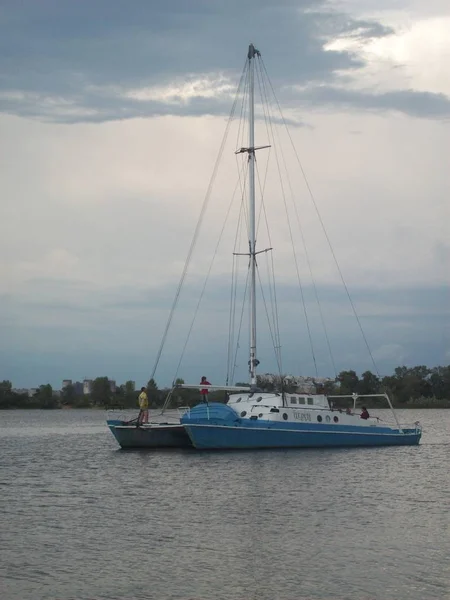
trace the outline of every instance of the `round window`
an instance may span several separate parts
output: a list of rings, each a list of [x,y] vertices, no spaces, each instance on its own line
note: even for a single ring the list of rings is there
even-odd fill
[[[258,416],[260,419],[263,415],[263,413],[260,413]]]
[[[236,404],[237,403],[241,402],[241,398],[239,398],[236,400]]]
[[[247,412],[246,411],[242,411],[240,414],[241,417],[245,417],[247,414]]]
[[[317,417],[317,421],[320,422],[322,422],[322,416],[318,415]]]
[[[338,423],[339,419],[337,416],[336,417],[335,415],[333,419],[335,423]]]
[[[288,416],[287,413],[283,413],[283,418],[284,420],[288,420]]]
[[[262,399],[262,397],[259,397],[255,400],[258,402],[260,402]]]
[[[326,422],[328,422],[328,424],[331,420],[331,418],[328,414],[326,417]]]

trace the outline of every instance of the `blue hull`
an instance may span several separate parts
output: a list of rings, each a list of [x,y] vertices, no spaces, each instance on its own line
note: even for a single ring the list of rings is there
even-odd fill
[[[137,427],[134,425],[129,425],[125,422],[117,420],[108,420],[107,425],[121,447],[129,449],[134,448],[149,448],[153,449],[162,448],[178,448],[193,447],[183,425],[163,424],[157,424],[149,426]]]
[[[198,449],[242,449],[275,448],[310,448],[333,447],[390,446],[418,445],[421,437],[421,428],[399,430],[388,426],[376,426],[339,424],[287,422],[258,419],[240,418],[232,408],[220,403],[212,403],[207,406],[199,405],[193,408],[188,415],[183,416],[181,420],[194,447]]]
[[[333,447],[384,446],[418,445],[422,434],[415,429],[399,431],[394,429],[389,433],[366,433],[346,431],[322,431],[302,429],[296,430],[287,430],[283,428],[266,427],[248,428],[237,426],[221,426],[197,424],[186,425],[185,427],[193,446],[198,449],[243,449],[276,448],[308,448]]]

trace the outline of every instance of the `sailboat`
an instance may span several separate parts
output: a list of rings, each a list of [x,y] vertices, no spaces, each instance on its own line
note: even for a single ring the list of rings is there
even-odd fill
[[[256,231],[255,174],[256,152],[270,147],[269,145],[255,146],[255,62],[261,59],[261,53],[250,43],[244,69],[248,91],[248,146],[239,148],[235,153],[247,157],[248,193],[247,221],[248,239],[248,251],[244,254],[248,257],[249,307],[249,383],[243,385],[208,385],[209,392],[220,390],[226,393],[226,402],[202,402],[192,408],[185,407],[173,422],[157,422],[144,425],[114,419],[108,420],[108,426],[122,448],[193,447],[197,449],[240,449],[363,446],[392,446],[415,445],[420,442],[422,431],[418,422],[411,426],[402,426],[399,422],[388,394],[349,395],[352,407],[344,411],[339,405],[339,401],[346,396],[331,396],[310,391],[292,393],[284,388],[282,378],[280,389],[269,392],[258,389],[257,369],[259,364],[257,352],[257,255],[273,250],[257,248]],[[358,411],[357,402],[369,397],[385,398],[395,420],[392,425]],[[156,369],[184,280],[203,212],[203,208],[161,343],[153,373]],[[175,383],[167,398],[162,412],[166,411],[175,388],[200,390],[199,384]],[[281,374],[281,361],[277,359]],[[280,349],[278,344],[277,357]]]
[[[385,398],[394,416],[395,426],[389,426],[377,418],[371,418],[367,412],[359,414],[356,409],[358,399],[366,396],[350,395],[354,408],[346,411],[334,406],[334,398],[323,394],[274,392],[263,392],[257,388],[257,369],[259,362],[257,357],[256,286],[256,271],[258,250],[256,242],[255,195],[255,152],[268,146],[255,146],[254,132],[255,111],[254,100],[255,63],[260,57],[260,53],[251,43],[247,55],[249,79],[249,135],[248,146],[237,151],[248,155],[249,200],[248,213],[250,289],[250,332],[249,363],[250,389],[246,392],[230,393],[227,403],[203,403],[186,412],[181,419],[193,446],[198,449],[236,449],[359,446],[414,445],[419,443],[422,431],[418,422],[411,427],[401,427],[387,393],[371,395]]]

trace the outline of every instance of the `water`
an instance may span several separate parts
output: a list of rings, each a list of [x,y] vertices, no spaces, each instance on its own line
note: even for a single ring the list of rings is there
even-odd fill
[[[181,600],[324,600],[429,600],[450,598],[450,495],[449,474],[450,410],[405,411],[401,418],[409,423],[420,419],[425,429],[420,447],[203,453],[192,451],[121,451],[105,425],[103,411],[0,411],[0,596],[2,600],[132,600],[136,599]]]

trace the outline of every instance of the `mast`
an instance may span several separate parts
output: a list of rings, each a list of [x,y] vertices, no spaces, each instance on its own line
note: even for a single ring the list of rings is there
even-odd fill
[[[250,259],[250,343],[249,367],[250,381],[251,386],[256,385],[256,368],[260,362],[257,358],[256,317],[256,258],[257,254],[271,250],[270,248],[257,252],[256,247],[255,189],[255,151],[270,147],[270,145],[255,147],[254,142],[254,81],[255,57],[260,57],[260,52],[250,43],[248,51],[249,85],[249,147],[237,149],[236,154],[243,153],[248,153],[249,170],[249,251],[248,255]]]
[[[250,350],[249,367],[250,381],[251,385],[256,385],[256,368],[259,363],[256,357],[256,248],[255,213],[255,155],[254,132],[254,59],[259,53],[255,48],[253,44],[250,44],[248,52],[249,68],[249,146],[248,150],[249,170],[249,244],[250,266]]]

